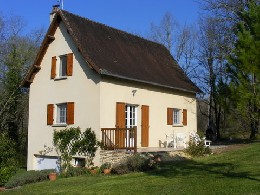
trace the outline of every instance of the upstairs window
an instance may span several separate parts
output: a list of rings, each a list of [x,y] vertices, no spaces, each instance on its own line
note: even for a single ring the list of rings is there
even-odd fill
[[[60,55],[58,58],[55,56],[52,57],[51,75],[51,79],[57,79],[66,78],[68,76],[72,76],[73,70],[73,53],[68,53],[70,54]]]
[[[59,77],[62,77],[67,76],[67,55],[63,55],[58,58],[60,58],[59,62],[60,60],[60,64],[58,69],[59,73]]]
[[[52,104],[48,104],[47,107],[47,125],[65,126],[67,125],[74,124],[74,102],[65,102],[67,103]]]
[[[65,103],[61,103],[63,104],[57,104],[56,106],[57,110],[56,123],[59,124],[66,124],[66,118],[67,108],[67,104]]]

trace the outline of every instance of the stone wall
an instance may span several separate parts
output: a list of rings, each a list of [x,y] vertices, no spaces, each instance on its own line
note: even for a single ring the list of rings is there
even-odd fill
[[[133,153],[125,151],[126,150],[120,151],[122,150],[101,150],[100,153],[100,164],[109,163],[113,164],[117,163],[121,160],[126,158],[132,155],[133,155]]]

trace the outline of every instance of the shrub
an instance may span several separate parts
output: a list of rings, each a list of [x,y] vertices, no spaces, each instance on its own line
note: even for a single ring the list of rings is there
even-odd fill
[[[48,180],[48,175],[50,172],[54,172],[56,170],[42,170],[40,171],[28,171],[20,173],[17,174],[10,178],[10,179],[5,185],[6,188],[13,188],[19,186],[25,185],[26,184],[38,182],[46,180]]]
[[[73,177],[83,175],[88,173],[87,169],[84,167],[74,167],[70,166],[67,171],[66,173],[61,173],[61,176],[64,177]]]
[[[54,131],[53,137],[53,141],[56,151],[61,157],[61,161],[62,173],[66,175],[66,174],[71,167],[71,160],[73,159],[73,155],[78,155],[85,156],[86,163],[87,167],[90,167],[90,165],[93,165],[93,159],[95,156],[96,151],[98,147],[99,143],[97,140],[95,132],[90,129],[92,128],[87,128],[83,133],[79,127],[75,128],[76,127],[70,127],[72,128],[68,128],[58,131]]]
[[[131,172],[145,171],[150,170],[155,168],[156,162],[154,161],[148,156],[147,155],[135,154],[125,159],[114,165],[113,165],[112,169],[112,173],[119,174],[123,174]]]
[[[196,140],[193,138],[189,141],[187,149],[185,149],[185,152],[190,155],[194,157],[197,156],[202,156],[207,154],[211,154],[211,150],[210,148],[205,146],[204,143],[204,141],[200,139],[201,140]]]
[[[15,143],[13,140],[9,139],[7,135],[3,133],[4,134],[0,134],[0,186],[4,185],[9,179],[10,178],[14,175],[16,171],[16,167],[18,166],[18,163],[16,159],[17,155],[15,149]]]

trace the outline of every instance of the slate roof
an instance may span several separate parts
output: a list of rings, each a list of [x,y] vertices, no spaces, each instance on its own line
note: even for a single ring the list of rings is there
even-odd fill
[[[54,39],[53,35],[60,21],[63,21],[68,31],[88,65],[95,70],[98,74],[103,75],[146,83],[158,86],[185,91],[195,93],[201,90],[193,84],[184,73],[183,71],[173,58],[168,50],[162,45],[128,33],[90,20],[68,12],[63,10],[58,9],[51,25],[45,37],[39,52],[35,60],[34,64],[29,71],[23,83],[24,86],[29,86],[35,75],[40,69],[41,61],[49,45]]]

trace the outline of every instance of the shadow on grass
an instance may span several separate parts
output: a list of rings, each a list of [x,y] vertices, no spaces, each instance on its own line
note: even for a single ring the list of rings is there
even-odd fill
[[[148,173],[148,174],[172,178],[179,176],[204,176],[205,174],[209,174],[215,177],[216,178],[221,178],[225,177],[232,178],[242,178],[256,181],[260,181],[260,179],[254,178],[251,172],[237,172],[235,169],[235,165],[231,163],[206,163],[198,162],[191,160],[182,160],[184,161],[173,162],[169,162],[161,163],[158,170],[153,171]]]

